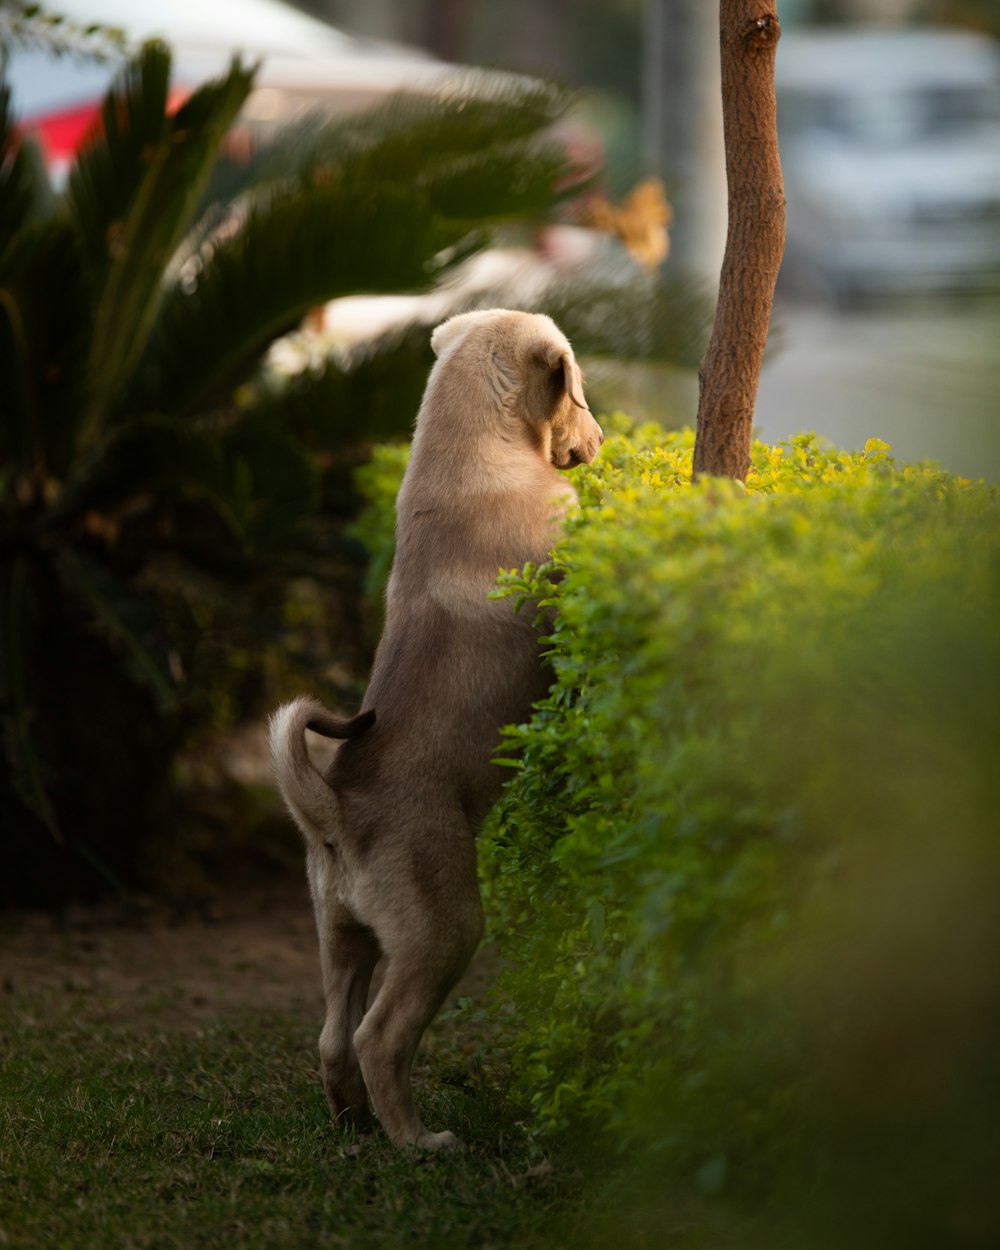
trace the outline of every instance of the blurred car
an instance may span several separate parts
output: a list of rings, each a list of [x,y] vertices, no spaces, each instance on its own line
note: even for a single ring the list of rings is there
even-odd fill
[[[356,38],[279,0],[130,0],[61,0],[51,8],[80,27],[95,23],[123,30],[130,47],[155,36],[168,41],[174,54],[170,105],[175,108],[201,81],[224,73],[235,51],[260,64],[253,90],[241,114],[242,127],[267,133],[318,110],[330,115],[362,109],[399,90],[433,91],[455,76],[457,67],[436,60],[420,50],[392,43]],[[42,48],[16,46],[4,69],[23,128],[36,136],[57,184],[61,180],[86,132],[97,116],[101,99],[126,53],[102,61],[87,57],[57,56]]]
[[[781,282],[786,291],[804,291],[844,302],[864,295],[1000,287],[1000,45],[985,36],[945,29],[855,29],[841,27],[788,32],[780,41],[776,72],[780,141],[787,202],[787,241]]]

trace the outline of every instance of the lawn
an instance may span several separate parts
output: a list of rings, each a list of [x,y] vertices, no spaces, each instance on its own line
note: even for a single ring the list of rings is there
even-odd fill
[[[205,918],[78,911],[57,921],[35,916],[8,918],[3,922],[4,963],[0,1015],[0,1243],[4,1247],[158,1247],[340,1247],[561,1245],[568,1213],[580,1210],[580,1176],[555,1165],[524,1128],[522,1110],[507,1099],[502,1062],[471,1025],[443,1021],[429,1033],[417,1067],[417,1091],[428,1124],[456,1130],[466,1147],[450,1157],[398,1153],[379,1131],[360,1137],[330,1121],[316,1070],[316,1041],[322,1010],[305,891],[291,890]],[[485,977],[481,964],[462,993],[481,994]]]

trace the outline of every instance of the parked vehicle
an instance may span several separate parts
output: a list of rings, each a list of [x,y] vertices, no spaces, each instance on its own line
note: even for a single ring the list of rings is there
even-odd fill
[[[790,32],[781,39],[776,69],[780,136],[788,211],[783,287],[843,300],[865,295],[1000,286],[1000,45],[985,36],[945,29],[829,29]]]
[[[366,108],[398,90],[433,91],[456,70],[419,50],[392,43],[356,38],[279,0],[171,0],[170,5],[143,0],[60,0],[53,8],[81,28],[93,23],[122,30],[130,46],[154,37],[166,40],[173,54],[172,107],[176,107],[202,81],[225,72],[235,50],[260,63],[252,91],[241,113],[240,126],[267,133],[319,110],[329,116]],[[17,47],[9,58],[5,75],[24,126],[38,138],[55,182],[61,182],[113,76],[127,54],[106,60],[53,55],[45,49]]]

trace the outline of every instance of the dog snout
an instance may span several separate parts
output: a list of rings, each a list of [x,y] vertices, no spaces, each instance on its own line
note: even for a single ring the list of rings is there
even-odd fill
[[[598,422],[591,417],[589,423],[590,427],[582,441],[582,446],[577,451],[579,462],[590,463],[596,456],[604,440],[604,433]]]
[[[557,462],[557,467],[565,469],[572,468],[584,463],[592,462],[604,440],[604,434],[599,424],[591,418],[590,429],[582,432],[582,437],[568,448],[565,454],[567,458],[562,462]]]

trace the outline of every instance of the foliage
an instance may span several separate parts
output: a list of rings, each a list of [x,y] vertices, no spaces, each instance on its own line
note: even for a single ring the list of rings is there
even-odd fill
[[[399,97],[378,113],[315,128],[258,156],[222,203],[213,198],[221,146],[251,87],[254,74],[240,63],[169,111],[170,52],[151,42],[118,75],[60,197],[53,197],[36,153],[18,137],[5,88],[0,96],[0,609],[4,624],[0,680],[7,771],[0,783],[0,808],[8,852],[20,866],[3,877],[20,895],[69,888],[58,880],[82,856],[108,880],[134,874],[139,843],[167,814],[171,763],[180,743],[237,684],[252,685],[254,657],[278,633],[290,577],[354,568],[335,527],[346,510],[341,466],[368,437],[408,427],[413,409],[400,406],[377,423],[355,390],[316,410],[269,396],[260,381],[267,349],[313,306],[341,294],[423,288],[485,242],[496,219],[539,214],[568,172],[565,157],[536,137],[565,100],[554,88],[522,81],[456,108],[457,95],[418,102]]]
[[[367,592],[373,599],[381,594],[387,582],[395,549],[395,501],[409,457],[409,445],[401,443],[379,445],[374,449],[370,461],[357,470],[356,477],[358,488],[365,502],[352,528],[368,554]]]
[[[21,0],[4,0],[0,10],[0,64],[12,45],[43,49],[48,53],[59,56],[68,55],[103,60],[111,59],[120,54],[125,44],[124,32],[118,28],[96,23],[78,24],[38,3],[28,3]]]
[[[998,1072],[989,1036],[997,1020],[998,750],[1000,746],[1000,502],[996,491],[924,466],[896,465],[877,439],[856,455],[823,450],[807,435],[784,447],[755,446],[747,488],[714,479],[690,485],[691,436],[618,426],[595,464],[575,473],[582,505],[549,565],[504,574],[501,592],[558,609],[549,651],[554,685],[527,725],[510,728],[507,752],[516,771],[481,847],[491,919],[509,961],[501,987],[517,1007],[516,1087],[532,1101],[539,1128],[590,1143],[596,1158],[624,1150],[630,1187],[605,1230],[620,1245],[662,1244],[682,1205],[698,1194],[705,1207],[758,1212],[765,1223],[740,1243],[889,1246],[990,1245],[1000,1228],[993,1188]]]

